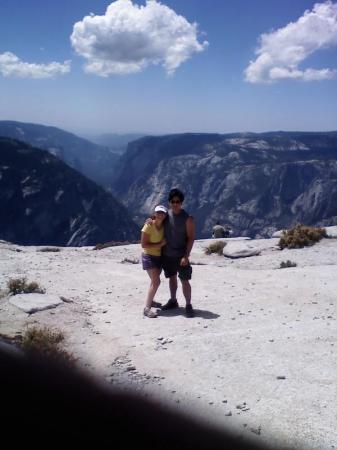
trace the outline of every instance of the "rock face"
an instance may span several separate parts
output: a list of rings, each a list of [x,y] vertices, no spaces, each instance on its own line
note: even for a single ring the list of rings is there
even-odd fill
[[[173,187],[180,187],[186,194],[185,209],[192,213],[196,220],[198,238],[210,237],[213,225],[218,221],[222,224],[229,224],[236,235],[256,237],[271,236],[274,231],[299,223],[323,225],[333,225],[337,217],[337,132],[317,133],[274,132],[276,133],[223,135],[215,134],[188,134],[157,137],[146,137],[131,143],[126,153],[122,157],[111,189],[132,213],[135,220],[141,222],[149,213],[155,204],[166,203],[168,191]]]
[[[7,137],[25,142],[36,148],[47,150],[62,160],[71,167],[83,174],[90,179],[103,186],[107,185],[113,175],[115,165],[118,159],[118,155],[110,150],[106,147],[95,144],[87,140],[55,127],[11,121],[0,121],[0,136]]]
[[[113,240],[118,241],[134,240],[139,238],[139,230],[128,214],[124,206],[120,205],[109,193],[68,166],[60,160],[46,151],[33,148],[24,143],[6,138],[0,138],[0,239],[24,245],[67,245],[71,246],[90,245]]]

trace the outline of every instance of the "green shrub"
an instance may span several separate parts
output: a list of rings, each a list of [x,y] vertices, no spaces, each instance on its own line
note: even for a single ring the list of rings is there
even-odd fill
[[[219,255],[222,255],[223,249],[226,245],[226,242],[218,240],[217,241],[211,242],[204,250],[205,254],[208,255],[215,253]]]
[[[35,281],[28,283],[25,277],[22,278],[12,279],[10,279],[7,283],[7,287],[9,291],[12,295],[15,295],[23,293],[45,293],[45,290],[39,286],[39,284]]]
[[[327,236],[325,228],[317,228],[300,224],[288,230],[284,230],[278,244],[281,249],[288,248],[302,248],[306,246],[310,246],[321,240],[322,238]]]
[[[296,263],[289,260],[285,261],[282,261],[280,264],[280,266],[281,270],[283,268],[296,267],[297,265]]]

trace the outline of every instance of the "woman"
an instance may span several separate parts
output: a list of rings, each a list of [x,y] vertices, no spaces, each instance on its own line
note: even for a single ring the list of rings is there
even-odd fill
[[[147,271],[151,281],[147,296],[146,303],[144,310],[144,316],[151,318],[157,317],[157,313],[150,308],[161,305],[153,301],[156,293],[160,284],[160,274],[162,269],[161,256],[161,248],[165,245],[163,221],[165,220],[167,213],[165,206],[159,205],[155,207],[152,223],[145,223],[141,231],[141,245],[143,249],[142,260],[143,269]]]

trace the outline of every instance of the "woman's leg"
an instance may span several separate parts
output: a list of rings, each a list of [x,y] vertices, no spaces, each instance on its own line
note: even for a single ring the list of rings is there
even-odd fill
[[[154,269],[148,269],[147,272],[151,280],[150,286],[148,292],[146,302],[146,308],[151,308],[153,300],[160,284],[160,276],[161,270],[156,268],[152,268]]]

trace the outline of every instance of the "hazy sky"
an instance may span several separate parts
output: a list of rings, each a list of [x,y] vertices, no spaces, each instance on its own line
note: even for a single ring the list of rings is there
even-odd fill
[[[264,131],[281,130],[337,130],[337,1],[317,2],[308,0],[186,0],[144,1],[118,0],[114,2],[101,0],[0,0],[0,120],[14,120],[52,125],[79,133],[102,132],[144,132],[148,133]]]

